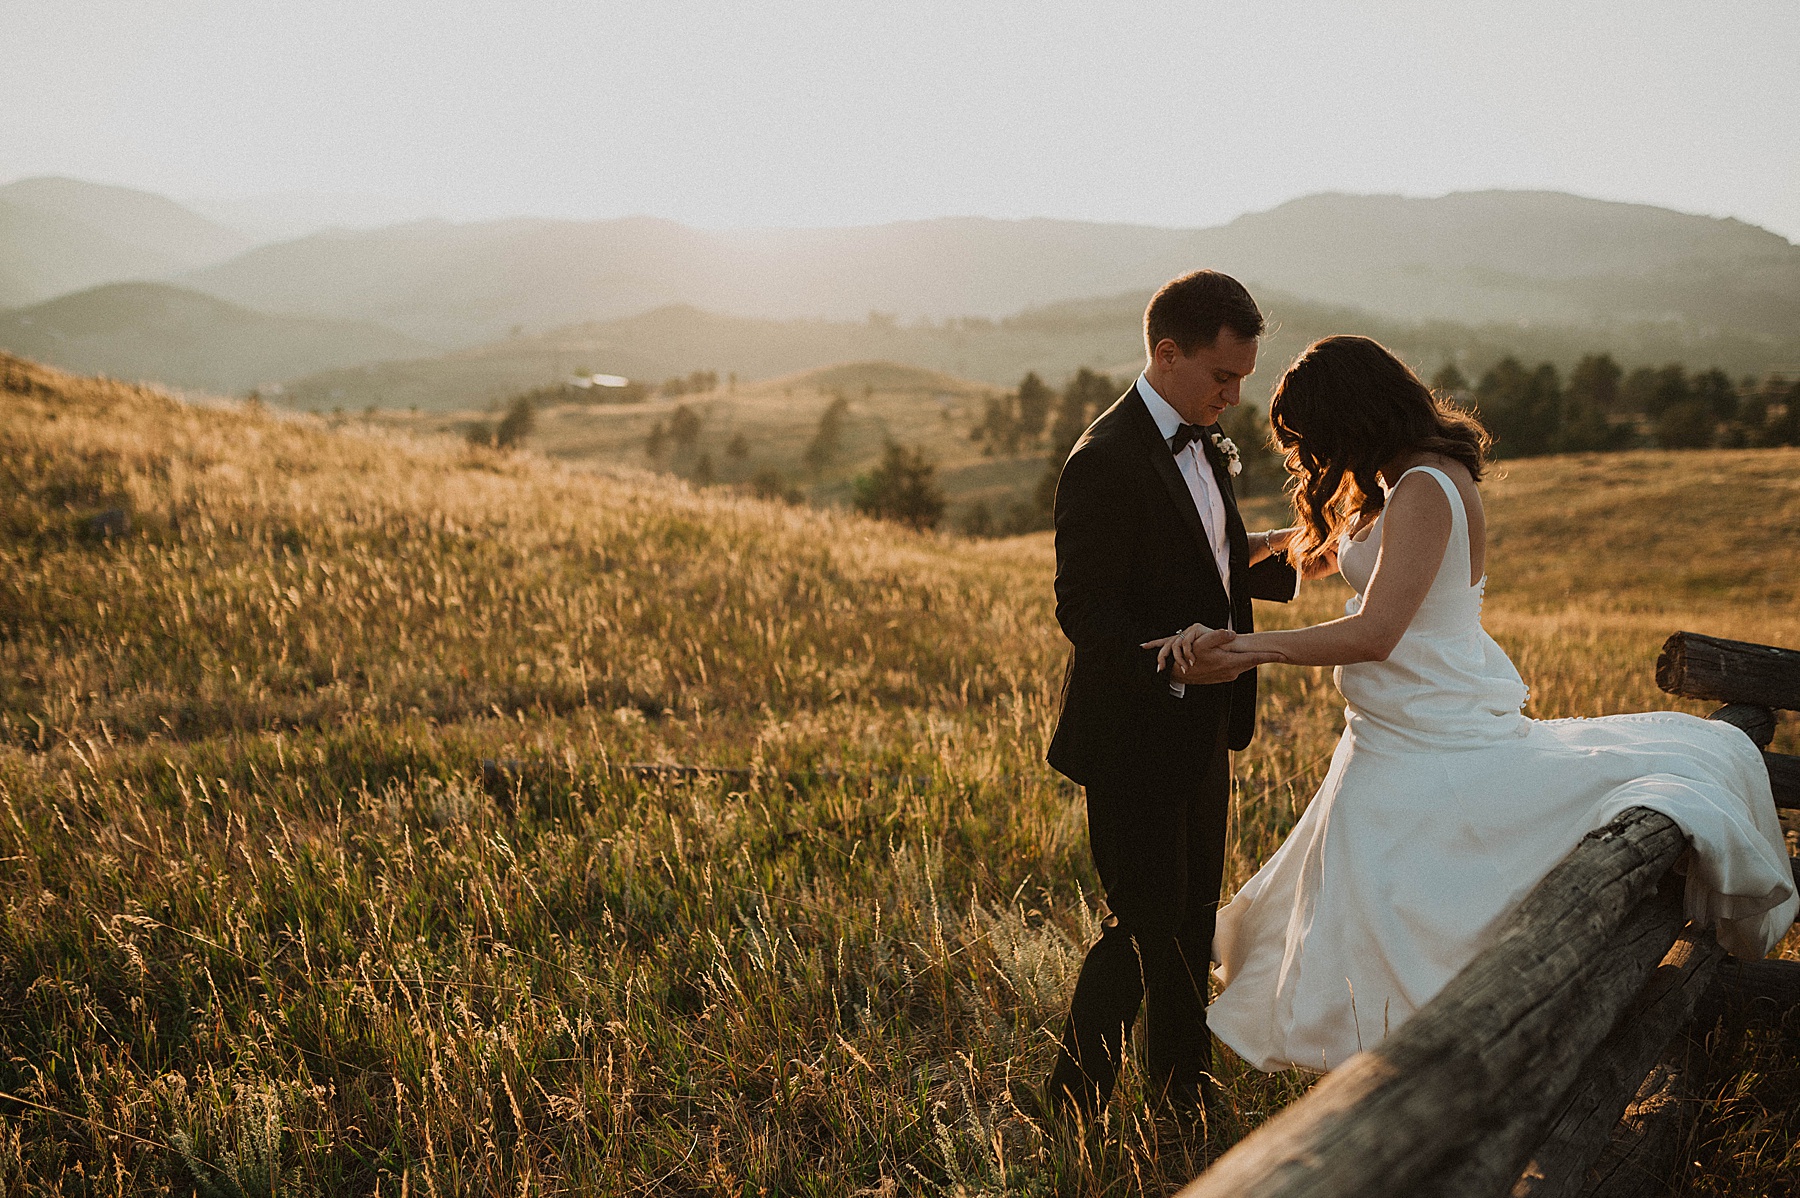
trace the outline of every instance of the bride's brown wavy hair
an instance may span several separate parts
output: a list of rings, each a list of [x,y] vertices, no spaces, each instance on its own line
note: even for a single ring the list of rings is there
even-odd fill
[[[1290,560],[1307,565],[1323,557],[1359,519],[1380,513],[1386,500],[1376,471],[1402,454],[1420,452],[1440,453],[1462,463],[1478,481],[1484,472],[1492,439],[1476,418],[1435,395],[1407,365],[1375,340],[1359,336],[1331,336],[1313,344],[1288,368],[1277,385],[1269,408],[1273,436],[1293,480],[1289,490],[1299,529],[1287,550]]]

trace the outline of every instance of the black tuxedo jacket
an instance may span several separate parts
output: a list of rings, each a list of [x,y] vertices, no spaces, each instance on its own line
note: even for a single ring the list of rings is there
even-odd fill
[[[1059,720],[1048,753],[1049,764],[1081,785],[1119,785],[1191,770],[1198,746],[1215,743],[1219,721],[1226,724],[1230,748],[1243,749],[1254,732],[1257,681],[1253,670],[1231,683],[1189,687],[1177,698],[1156,668],[1156,653],[1140,643],[1177,632],[1193,622],[1252,631],[1252,597],[1285,601],[1294,594],[1295,571],[1278,555],[1248,567],[1248,540],[1224,465],[1209,438],[1203,444],[1225,503],[1234,593],[1228,596],[1190,491],[1135,386],[1095,421],[1075,446],[1060,475],[1054,504],[1057,618],[1073,649],[1065,677]]]

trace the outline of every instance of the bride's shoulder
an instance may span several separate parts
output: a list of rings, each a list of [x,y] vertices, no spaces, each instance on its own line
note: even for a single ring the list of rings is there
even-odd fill
[[[1471,470],[1461,462],[1437,455],[1429,455],[1407,467],[1389,496],[1388,507],[1397,507],[1430,525],[1447,524],[1454,518],[1453,507],[1459,508],[1472,525],[1479,526],[1482,520],[1483,503],[1477,481]]]
[[[1407,529],[1428,529],[1434,538],[1440,526],[1447,533],[1452,521],[1452,506],[1446,487],[1430,473],[1415,466],[1409,468],[1399,478],[1388,495],[1383,514],[1390,531],[1397,524]],[[1449,488],[1460,490],[1460,484],[1451,476]],[[1436,463],[1424,463],[1434,467]]]
[[[1440,479],[1466,496],[1478,493],[1477,480],[1468,467],[1461,462],[1443,455],[1426,454],[1407,464],[1394,485],[1390,496],[1398,496],[1404,491],[1419,495],[1444,494]]]
[[[1406,463],[1402,477],[1416,477],[1428,470],[1437,472],[1459,485],[1475,483],[1475,479],[1467,465],[1453,457],[1437,453],[1421,453]]]
[[[1397,507],[1405,509],[1436,509],[1441,507],[1447,510],[1448,501],[1444,487],[1429,472],[1413,467],[1401,476],[1388,494],[1386,507],[1391,510]],[[1452,475],[1451,481],[1453,486],[1458,483]]]

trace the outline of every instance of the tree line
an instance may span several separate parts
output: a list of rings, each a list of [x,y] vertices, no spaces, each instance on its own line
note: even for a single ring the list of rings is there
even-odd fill
[[[1550,361],[1527,367],[1518,357],[1506,356],[1471,381],[1453,361],[1431,376],[1433,391],[1476,414],[1493,436],[1495,456],[1510,459],[1569,452],[1606,452],[1637,448],[1740,448],[1800,445],[1800,381],[1776,375],[1735,380],[1718,368],[1691,373],[1680,363],[1624,370],[1609,353],[1585,355],[1566,376]],[[1082,367],[1058,390],[1031,371],[1010,391],[987,397],[968,434],[986,455],[1044,460],[1044,467],[1031,491],[998,508],[980,499],[964,507],[957,522],[962,532],[976,536],[1010,535],[1049,528],[1060,467],[1087,426],[1123,392],[1127,382]],[[861,512],[924,529],[939,527],[950,506],[925,452],[888,441],[878,464],[852,481],[851,503]],[[1237,489],[1247,495],[1272,493],[1285,485],[1285,469],[1270,442],[1265,411],[1241,404],[1220,419],[1244,462]],[[711,454],[696,452],[704,424],[700,413],[684,403],[652,426],[644,442],[645,457],[658,465],[673,454],[683,474],[700,486],[719,481]],[[816,479],[842,455],[851,406],[844,394],[834,393],[801,455],[801,467]],[[499,425],[470,429],[470,440],[486,444],[515,445],[530,431],[532,400],[549,397],[540,392],[515,398]],[[795,503],[805,500],[803,491],[771,466],[748,480],[752,493]],[[664,395],[705,394],[718,386],[716,373],[698,372],[664,383]],[[752,448],[740,431],[724,449],[732,463],[746,464]]]
[[[1472,385],[1455,363],[1447,364],[1431,379],[1434,390],[1474,410],[1493,436],[1496,456],[1518,458],[1565,452],[1601,452],[1646,447],[1673,449],[1766,447],[1800,445],[1800,382],[1774,375],[1736,380],[1717,368],[1690,374],[1682,364],[1637,368],[1628,373],[1607,353],[1584,356],[1565,380],[1554,364],[1545,361],[1530,369],[1510,355],[1487,370]]]
[[[1471,382],[1454,362],[1445,365],[1430,381],[1435,392],[1474,412],[1493,436],[1496,457],[1519,458],[1569,452],[1604,452],[1638,448],[1746,448],[1800,445],[1800,381],[1777,375],[1735,380],[1718,368],[1692,373],[1679,363],[1625,371],[1609,353],[1585,355],[1566,378],[1550,361],[1528,367],[1516,357],[1504,357]],[[1009,456],[1045,455],[1048,462],[1032,495],[998,511],[980,501],[963,511],[962,530],[974,536],[1006,535],[1049,528],[1060,469],[1082,432],[1126,387],[1123,381],[1083,368],[1057,392],[1032,371],[1011,392],[989,398],[969,435],[987,454]],[[1265,412],[1249,404],[1226,411],[1220,424],[1239,449],[1244,468],[1236,483],[1241,494],[1274,493],[1286,483],[1285,468],[1270,442]]]

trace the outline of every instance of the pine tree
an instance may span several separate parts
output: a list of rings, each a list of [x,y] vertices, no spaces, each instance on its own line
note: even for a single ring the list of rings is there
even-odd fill
[[[1056,486],[1063,465],[1077,440],[1107,403],[1116,397],[1116,385],[1110,377],[1082,367],[1065,387],[1055,407],[1050,430],[1050,459],[1034,493],[1034,502],[1041,519],[1047,521],[1052,511]]]
[[[519,446],[535,427],[535,414],[529,397],[521,395],[511,401],[504,416],[495,429],[494,442],[499,448],[511,448]]]
[[[907,449],[890,440],[885,449],[882,461],[871,473],[856,478],[853,491],[853,504],[857,510],[869,515],[906,524],[916,529],[934,529],[943,516],[947,500],[935,479],[935,466],[919,448]]]
[[[685,452],[693,450],[701,431],[701,417],[687,405],[683,404],[677,406],[670,418],[669,427],[669,435],[677,448]]]
[[[841,394],[836,396],[822,415],[814,436],[803,452],[802,459],[808,470],[816,475],[834,460],[841,449],[841,444],[849,406],[847,401]]]
[[[1022,378],[1016,393],[1016,423],[1019,437],[1026,442],[1035,442],[1042,434],[1055,394],[1039,377],[1034,371]]]
[[[1431,380],[1431,389],[1440,397],[1448,398],[1469,390],[1470,385],[1465,375],[1453,361],[1447,361]]]

